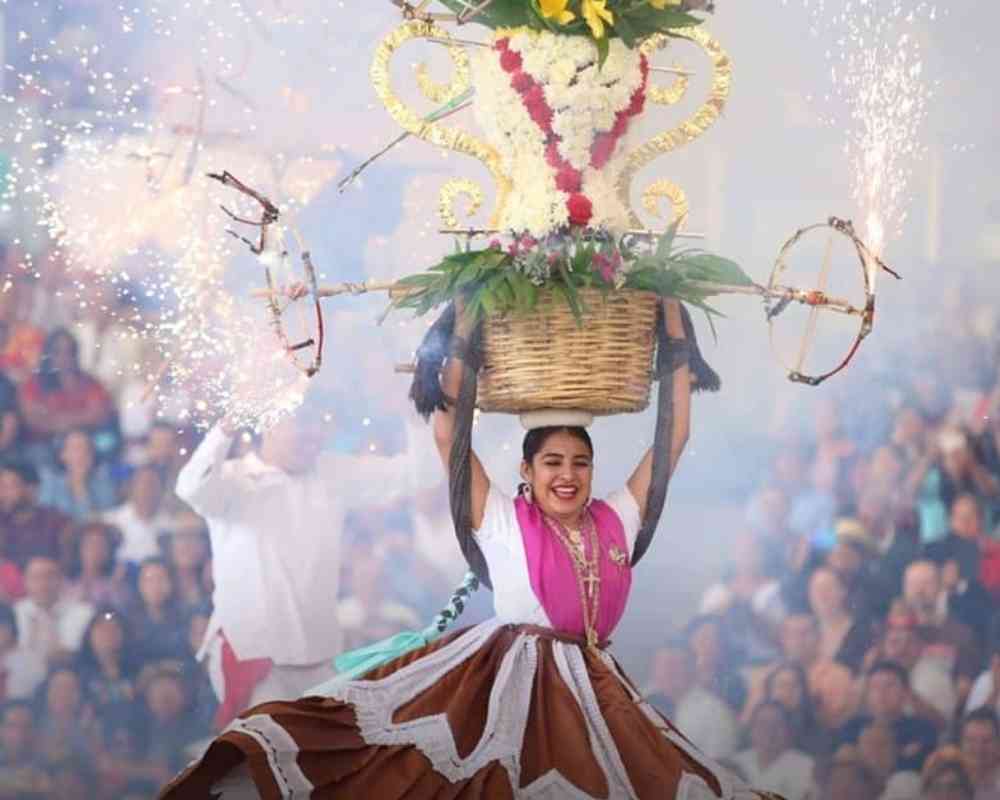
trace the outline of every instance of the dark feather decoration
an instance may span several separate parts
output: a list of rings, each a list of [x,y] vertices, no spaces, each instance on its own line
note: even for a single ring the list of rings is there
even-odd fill
[[[690,343],[691,350],[689,365],[693,379],[692,391],[699,391],[718,392],[721,387],[721,378],[705,360],[702,355],[698,344],[691,316],[687,308],[681,303],[682,319],[686,337]]]
[[[447,399],[440,385],[440,373],[444,362],[447,357],[455,324],[455,306],[451,302],[428,330],[416,353],[416,367],[409,394],[418,412],[426,421],[435,411],[447,409]]]

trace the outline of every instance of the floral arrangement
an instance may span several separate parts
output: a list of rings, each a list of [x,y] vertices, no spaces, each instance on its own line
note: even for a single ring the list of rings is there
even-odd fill
[[[711,10],[711,3],[700,0],[495,0],[473,17],[474,21],[494,29],[526,27],[563,34],[585,36],[596,42],[602,59],[606,55],[608,39],[620,38],[630,48],[650,35],[699,24],[701,20],[687,12],[697,9]],[[476,4],[463,0],[438,0],[455,13],[468,13]]]
[[[476,9],[474,20],[494,29],[492,46],[477,49],[473,57],[476,119],[496,154],[509,183],[499,202],[495,225],[502,235],[483,250],[462,246],[426,272],[401,279],[392,302],[394,308],[407,308],[421,315],[460,296],[476,319],[495,314],[532,312],[544,294],[563,298],[579,321],[585,310],[581,289],[596,289],[605,293],[627,288],[679,299],[713,315],[706,301],[720,285],[752,286],[750,278],[733,262],[696,249],[675,249],[676,224],[660,237],[629,235],[631,214],[619,186],[628,167],[627,136],[646,106],[650,67],[636,43],[648,35],[699,23],[687,10],[706,5],[699,0],[496,0],[485,5],[465,0],[439,0],[459,15]]]
[[[473,62],[478,99],[475,109],[477,122],[499,154],[514,189],[499,214],[500,229],[540,239],[569,225],[618,231],[627,228],[629,213],[618,195],[617,183],[626,166],[625,138],[634,119],[644,111],[649,70],[646,58],[617,39],[609,45],[606,63],[599,70],[590,40],[523,28],[498,35],[493,47],[477,53]]]
[[[420,316],[460,295],[475,320],[492,314],[530,313],[537,306],[543,288],[563,297],[579,321],[586,309],[579,293],[581,289],[596,289],[604,293],[632,288],[674,298],[704,310],[709,318],[716,313],[705,300],[716,293],[712,286],[750,286],[752,281],[735,262],[700,250],[675,248],[676,223],[653,244],[632,244],[627,236],[619,239],[596,233],[585,234],[578,229],[551,235],[540,241],[529,236],[517,237],[506,246],[496,239],[485,249],[458,248],[426,272],[399,279],[392,307],[410,309]]]

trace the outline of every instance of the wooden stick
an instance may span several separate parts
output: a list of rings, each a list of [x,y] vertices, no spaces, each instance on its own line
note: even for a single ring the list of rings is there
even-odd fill
[[[494,0],[484,0],[474,7],[468,3],[461,0],[467,9],[458,14],[456,20],[459,25],[461,25],[469,22],[486,10],[493,4]]]
[[[403,132],[384,147],[368,158],[355,168],[337,184],[338,192],[342,193],[372,164],[411,136],[410,132]],[[450,109],[436,111],[426,117],[424,121],[435,122],[444,119],[470,106],[472,102],[464,102]]]
[[[651,66],[649,71],[656,72],[665,73],[689,77],[695,75],[694,72],[674,67],[659,67]]]
[[[425,37],[427,42],[449,46],[461,45],[468,46],[473,46],[492,49],[492,45],[485,42],[458,38]]]
[[[710,293],[720,295],[727,294],[752,295],[771,298],[776,300],[800,303],[817,309],[821,308],[838,313],[842,313],[851,316],[864,314],[864,309],[856,307],[847,299],[829,295],[821,290],[808,290],[782,286],[766,287],[758,284],[744,285],[725,285],[708,282],[690,282],[689,286]]]
[[[425,3],[415,6],[405,0],[390,0],[392,4],[400,9],[405,20],[418,20],[426,22],[447,21],[457,21],[457,15],[449,13],[441,13],[427,12],[422,9]]]
[[[317,297],[333,297],[347,294],[356,295],[378,292],[387,292],[400,291],[405,288],[393,281],[389,282],[371,280],[360,283],[350,282],[318,287],[316,293]],[[275,294],[285,296],[284,292],[280,291],[274,292],[266,288],[258,288],[251,291],[251,296],[257,298],[268,298]]]
[[[687,286],[716,295],[734,294],[768,297],[778,300],[786,300],[849,315],[862,315],[864,310],[855,306],[847,299],[831,296],[820,290],[808,290],[779,286],[768,288],[759,284],[741,285],[718,284],[710,282],[690,282]],[[402,285],[392,281],[379,281],[372,280],[359,283],[349,282],[317,287],[317,297],[329,297],[384,292],[397,295],[420,291],[420,288]],[[269,298],[273,295],[286,296],[285,292],[278,290],[274,292],[265,288],[251,289],[251,296],[258,298]]]

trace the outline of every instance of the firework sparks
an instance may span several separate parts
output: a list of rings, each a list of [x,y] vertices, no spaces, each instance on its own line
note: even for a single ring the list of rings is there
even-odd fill
[[[302,400],[302,378],[271,331],[263,304],[243,298],[247,287],[259,284],[261,270],[225,232],[228,222],[218,205],[233,199],[204,178],[206,172],[233,168],[269,191],[290,219],[316,196],[339,170],[329,141],[314,138],[287,112],[290,100],[281,90],[288,79],[271,76],[294,67],[283,45],[310,29],[321,40],[329,20],[319,3],[280,13],[203,0],[183,5],[145,0],[125,7],[110,4],[52,38],[47,32],[54,19],[79,19],[58,0],[41,1],[24,14],[7,70],[0,143],[10,158],[0,204],[26,273],[39,281],[53,280],[38,258],[53,251],[72,277],[61,288],[68,306],[83,307],[96,285],[106,294],[137,301],[108,310],[113,321],[149,345],[142,359],[121,366],[121,376],[149,385],[160,409],[204,425],[225,414],[238,424],[265,427]],[[143,75],[128,59],[140,54],[167,74]],[[317,64],[317,50],[302,56]],[[300,96],[294,112],[307,110]]]
[[[834,43],[826,52],[833,89],[826,99],[845,109],[847,120],[830,116],[824,121],[846,132],[844,151],[852,172],[852,193],[861,223],[861,236],[875,256],[880,258],[888,242],[900,235],[907,216],[908,187],[914,168],[926,151],[921,135],[934,87],[925,79],[922,48],[918,36],[919,24],[935,22],[938,12],[933,4],[908,0],[852,0],[836,4],[836,10],[825,0],[803,0],[812,18],[811,33]],[[879,271],[874,263],[868,267],[873,287]]]

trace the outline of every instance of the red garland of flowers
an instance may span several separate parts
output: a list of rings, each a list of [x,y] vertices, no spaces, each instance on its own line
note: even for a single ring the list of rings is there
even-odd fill
[[[592,201],[582,193],[582,173],[563,158],[559,150],[560,137],[555,134],[552,127],[554,114],[545,97],[543,87],[524,71],[521,54],[509,49],[509,38],[496,40],[494,47],[499,52],[501,68],[510,75],[511,86],[520,97],[529,115],[546,136],[546,161],[556,172],[556,187],[569,196],[566,201],[570,224],[585,227],[593,217]],[[640,58],[641,83],[632,96],[628,107],[617,112],[612,130],[597,134],[591,147],[591,166],[599,170],[608,163],[619,141],[627,131],[630,119],[642,113],[645,103],[649,69],[645,55]]]

